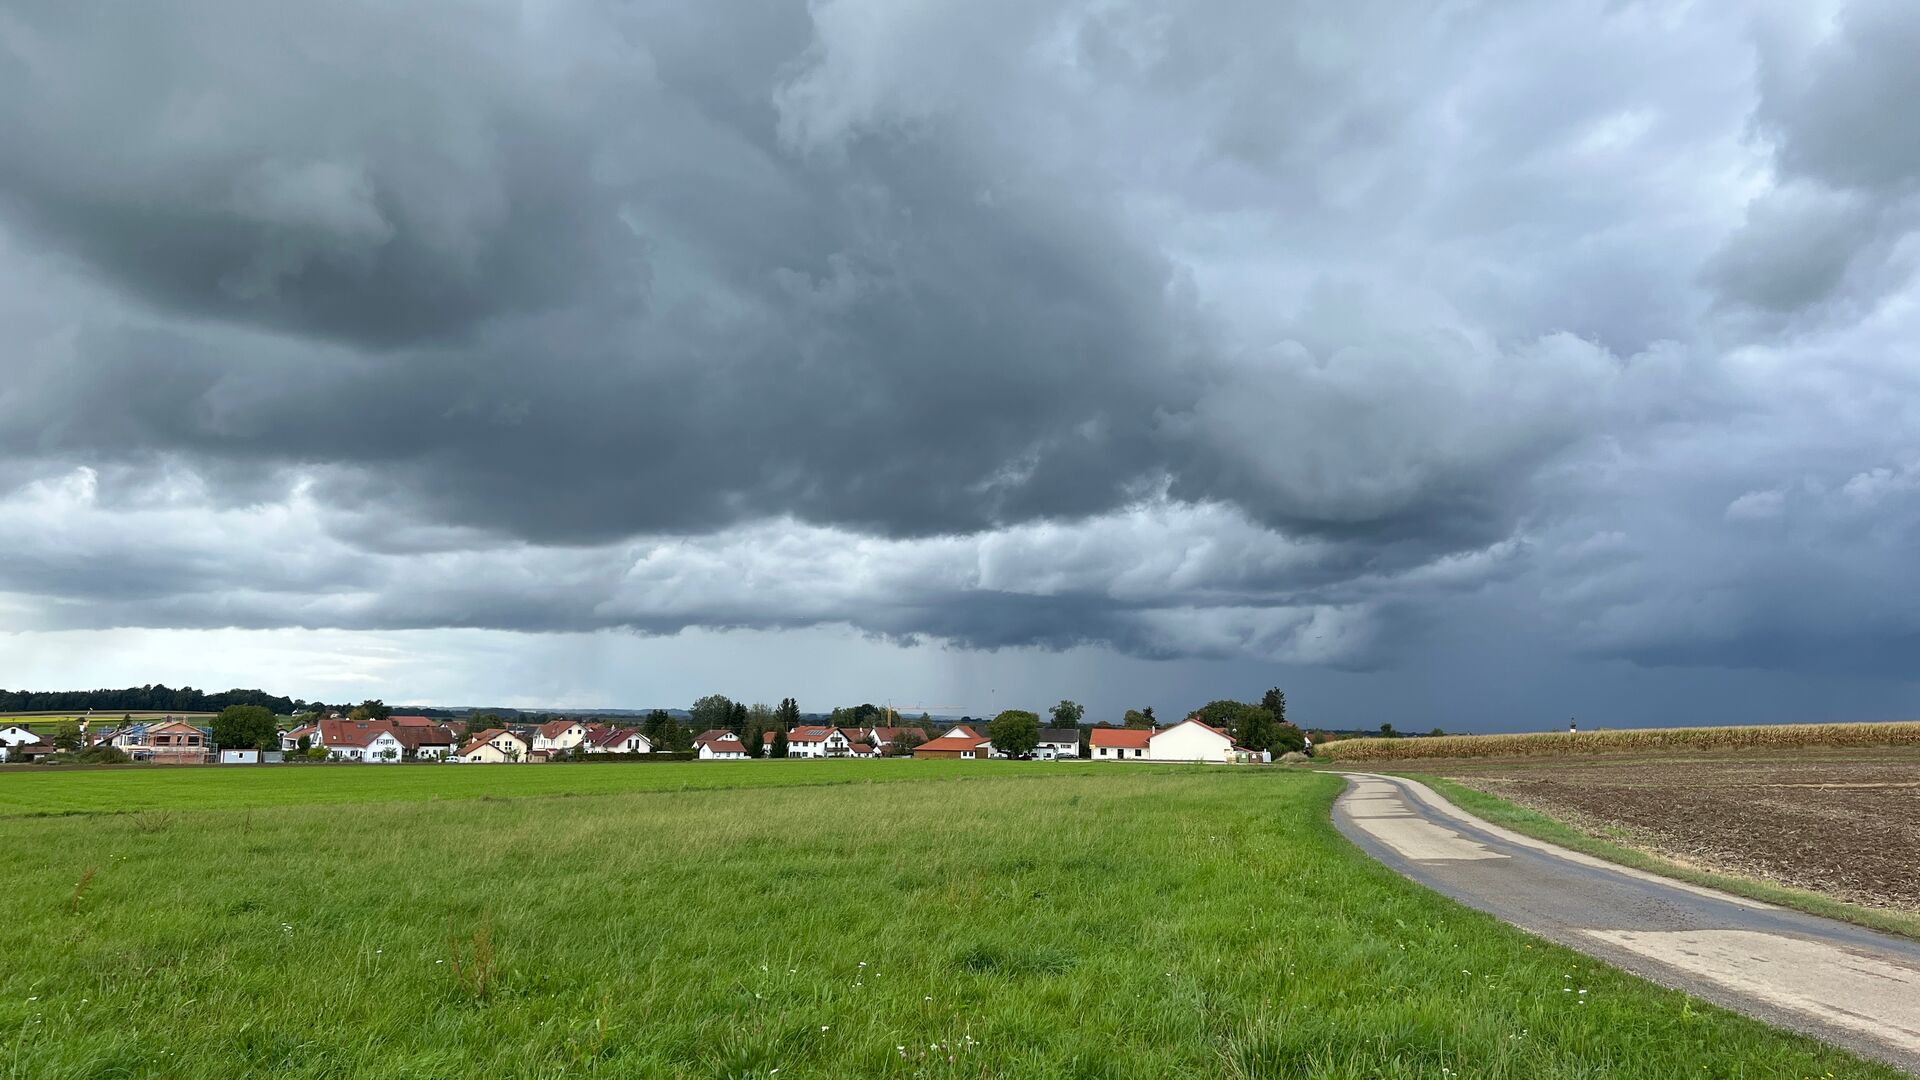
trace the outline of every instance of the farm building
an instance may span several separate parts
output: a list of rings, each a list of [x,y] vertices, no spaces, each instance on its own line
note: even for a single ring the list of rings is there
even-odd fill
[[[984,736],[967,725],[957,725],[938,738],[925,742],[914,748],[913,755],[916,759],[944,758],[970,760],[987,758],[991,752],[991,742]]]
[[[1230,736],[1193,717],[1151,733],[1147,757],[1151,760],[1163,761],[1225,763],[1236,761],[1236,751]]]
[[[1150,730],[1095,727],[1089,736],[1092,760],[1147,760],[1151,739],[1154,733]]]
[[[1032,757],[1042,760],[1071,759],[1079,757],[1081,746],[1081,734],[1079,728],[1049,728],[1040,730],[1038,743]]]

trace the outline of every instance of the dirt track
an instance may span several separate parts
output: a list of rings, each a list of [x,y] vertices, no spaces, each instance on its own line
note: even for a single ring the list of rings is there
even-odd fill
[[[1405,763],[1407,770],[1448,777],[1657,853],[1712,869],[1728,870],[1875,906],[1920,910],[1920,748],[1807,753],[1749,752],[1693,756],[1436,760]]]

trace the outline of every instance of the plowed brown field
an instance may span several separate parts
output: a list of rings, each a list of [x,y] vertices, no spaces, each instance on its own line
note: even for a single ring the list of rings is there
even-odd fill
[[[1875,906],[1920,910],[1920,748],[1806,753],[1746,752],[1719,755],[1603,756],[1544,759],[1423,760],[1407,766],[1415,771],[1450,778],[1626,843],[1711,870],[1729,871]]]

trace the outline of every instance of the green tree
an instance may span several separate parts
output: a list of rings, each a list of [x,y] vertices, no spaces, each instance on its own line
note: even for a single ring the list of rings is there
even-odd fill
[[[1397,737],[1394,729],[1392,723],[1383,723],[1380,727],[1380,736],[1384,738],[1392,738]]]
[[[57,726],[53,739],[56,750],[67,753],[75,752],[82,748],[83,738],[78,722],[72,719],[65,719]]]
[[[464,723],[463,737],[469,740],[481,733],[490,729],[503,726],[501,719],[496,713],[487,711],[468,715]]]
[[[746,709],[746,719],[741,732],[741,736],[748,758],[755,759],[763,757],[766,749],[764,736],[774,721],[774,710],[765,704],[756,704]]]
[[[695,701],[689,711],[689,722],[694,731],[703,731],[717,729],[738,730],[729,727],[733,720],[734,712],[734,703],[724,695],[710,694]]]
[[[800,711],[794,698],[789,697],[782,700],[777,711],[777,721],[780,730],[790,731],[799,725],[801,717]]]
[[[379,699],[367,699],[349,713],[349,718],[357,721],[386,720],[391,716],[391,708]]]
[[[770,757],[778,759],[788,758],[789,748],[788,732],[784,729],[776,731],[771,747]]]
[[[1029,755],[1038,744],[1040,727],[1038,715],[1030,711],[1010,709],[1002,712],[987,724],[989,738],[995,750],[1010,757],[1023,757]]]
[[[212,736],[215,746],[222,749],[277,749],[279,744],[275,716],[271,710],[259,705],[231,705],[222,710],[212,721]]]
[[[1286,701],[1284,692],[1276,687],[1270,689],[1263,695],[1260,705],[1270,713],[1276,721],[1282,724],[1288,723],[1286,712]]]
[[[1085,713],[1084,707],[1070,700],[1064,699],[1049,709],[1053,727],[1064,728],[1077,728],[1081,723]]]
[[[657,751],[668,749],[668,729],[674,723],[671,714],[664,710],[654,709],[649,712],[642,722],[641,729],[652,748]]]
[[[1123,724],[1125,728],[1138,730],[1154,728],[1153,720],[1150,708],[1145,711],[1130,709],[1125,712],[1123,719]]]
[[[923,729],[906,727],[900,729],[892,740],[882,751],[883,756],[892,757],[906,757],[911,756],[913,749],[926,741],[926,736]]]
[[[1192,714],[1203,722],[1227,734],[1236,745],[1252,750],[1285,751],[1280,747],[1292,745],[1299,733],[1285,734],[1291,727],[1283,728],[1268,709],[1261,706],[1224,699],[1210,702]]]

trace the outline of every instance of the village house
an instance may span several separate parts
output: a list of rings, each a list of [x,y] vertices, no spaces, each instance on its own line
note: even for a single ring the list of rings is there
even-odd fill
[[[531,747],[534,751],[550,752],[570,750],[586,739],[586,725],[579,721],[562,719],[542,724],[534,731]]]
[[[643,754],[652,752],[651,742],[640,729],[606,727],[596,725],[590,728],[585,744],[587,753],[594,754]]]
[[[372,763],[398,763],[405,758],[405,746],[384,721],[357,721],[349,719],[328,719],[320,721],[318,737],[314,744],[324,747],[330,760]]]
[[[1040,730],[1039,739],[1032,756],[1037,760],[1077,759],[1080,753],[1081,743],[1081,731],[1077,728],[1048,728]]]
[[[839,728],[814,725],[801,725],[788,732],[788,756],[792,758],[816,758],[848,756],[852,740]]]
[[[115,737],[114,744],[135,760],[166,764],[199,764],[205,762],[211,749],[211,736],[206,730],[177,720],[169,719],[157,722],[130,725]]]
[[[1158,761],[1224,763],[1236,761],[1245,756],[1246,751],[1237,751],[1230,736],[1192,716],[1178,723],[1151,733],[1148,759]]]
[[[514,733],[500,728],[491,728],[476,734],[462,747],[456,756],[456,760],[465,763],[494,763],[521,762],[529,759],[530,747],[527,741]]]
[[[280,751],[263,751],[256,749],[221,749],[218,758],[220,764],[272,764],[284,762],[284,753]]]
[[[417,761],[442,761],[452,754],[457,744],[457,736],[450,726],[429,723],[425,725],[411,724],[391,727],[391,731],[402,746],[406,759]]]
[[[912,741],[923,742],[929,738],[929,733],[924,729],[917,726],[873,726],[862,733],[865,739],[878,753],[893,745],[905,735],[911,732]]]
[[[702,733],[693,741],[698,758],[702,760],[721,759],[745,759],[747,755],[746,748],[736,733],[719,729],[714,729]]]
[[[938,738],[927,741],[914,748],[913,753],[914,758],[945,758],[967,760],[983,759],[989,757],[991,752],[991,742],[984,736],[967,725],[956,725]]]
[[[874,746],[864,742],[856,741],[849,744],[848,756],[857,759],[870,759],[879,756]]]
[[[1091,732],[1089,739],[1092,760],[1147,760],[1153,731],[1141,729],[1126,729],[1097,726]]]
[[[0,761],[15,760],[13,748],[18,747],[43,745],[40,737],[22,725],[14,724],[0,729]]]
[[[319,728],[317,724],[309,724],[296,727],[280,734],[280,740],[281,748],[284,753],[292,753],[301,749],[301,741],[305,739],[308,746],[313,745],[318,736]]]

